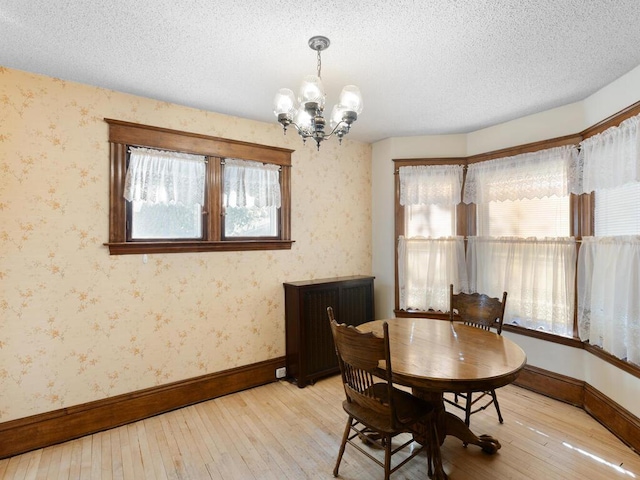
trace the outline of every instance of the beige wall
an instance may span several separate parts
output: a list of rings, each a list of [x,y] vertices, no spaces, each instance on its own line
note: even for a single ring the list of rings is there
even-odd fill
[[[468,155],[580,131],[640,99],[640,67],[581,102],[465,135],[391,138],[371,146],[346,140],[341,147],[329,140],[318,154],[312,145],[304,146],[293,132],[284,137],[279,126],[206,112],[0,67],[0,393],[0,422],[285,355],[282,282],[354,274],[375,274],[377,318],[393,315],[393,158]],[[150,255],[146,265],[140,256],[110,256],[103,244],[108,238],[108,147],[105,117],[294,149],[292,176],[294,245],[292,251]],[[639,416],[640,381],[583,352],[531,339],[521,339],[531,364],[586,380]]]
[[[373,164],[372,180],[373,202],[373,273],[376,277],[376,318],[393,317],[394,299],[394,210],[388,205],[394,205],[393,159],[402,158],[446,157],[467,156],[570,134],[578,133],[640,100],[640,66],[582,101],[508,122],[464,135],[424,136],[405,138],[392,138],[373,144],[372,160]],[[640,418],[640,379],[624,372],[585,351],[535,339],[507,333],[505,334],[520,344],[527,354],[528,364],[586,381]]]
[[[371,274],[371,146],[357,142],[329,140],[318,153],[310,143],[306,147],[292,131],[283,137],[280,125],[257,122],[188,108],[0,67],[0,376],[0,422],[2,422],[285,355],[282,282],[356,274]],[[146,265],[140,255],[110,256],[104,244],[108,239],[109,149],[105,117],[292,149],[292,237],[295,242],[291,251],[231,252],[149,255]]]

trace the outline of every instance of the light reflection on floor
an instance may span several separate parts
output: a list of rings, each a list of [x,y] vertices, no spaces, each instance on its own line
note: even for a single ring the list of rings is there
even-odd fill
[[[545,437],[549,438],[549,435],[546,434],[538,430],[531,427],[526,426],[520,422],[516,421],[514,422],[536,433]]]
[[[583,455],[592,459],[604,465],[608,466],[617,471],[632,478],[636,478],[635,474],[622,468],[621,466],[615,465],[593,454],[579,448],[571,445],[563,441],[564,446]]]
[[[607,461],[601,458],[578,447],[575,447],[567,442],[563,442],[563,446],[564,446],[585,456],[611,468],[622,474],[623,474],[632,478],[638,478],[633,472],[626,470],[620,466]],[[545,437],[549,438],[550,436],[532,427],[527,426],[520,422],[516,421],[517,424],[523,427],[528,429],[533,432]]]

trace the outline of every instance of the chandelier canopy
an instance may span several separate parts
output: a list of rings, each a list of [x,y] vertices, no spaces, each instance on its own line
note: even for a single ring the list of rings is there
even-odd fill
[[[325,132],[326,121],[323,115],[325,106],[325,94],[321,78],[321,52],[329,47],[331,41],[325,36],[315,36],[308,40],[309,47],[317,52],[317,75],[305,75],[297,99],[293,91],[287,88],[281,88],[277,93],[274,99],[274,112],[285,133],[289,125],[293,125],[306,143],[306,138],[314,138],[319,151],[320,143],[335,134],[341,143],[343,137],[349,133],[351,125],[355,122],[362,111],[363,105],[360,89],[354,85],[348,85],[343,88],[337,104],[333,107],[329,121],[330,133]]]

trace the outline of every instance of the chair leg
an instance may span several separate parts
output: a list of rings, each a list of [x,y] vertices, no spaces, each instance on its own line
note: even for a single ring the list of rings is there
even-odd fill
[[[384,479],[389,480],[391,467],[391,451],[392,443],[391,436],[385,436],[384,439],[385,454],[384,471]]]
[[[427,447],[428,467],[428,477],[432,478],[436,464],[437,460],[436,456],[437,454],[436,449],[439,447],[437,437],[437,431],[434,418],[428,422],[428,430],[427,434],[426,439],[428,443]]]
[[[466,396],[465,417],[465,423],[468,428],[470,425],[470,421],[472,402],[472,392],[468,392]]]
[[[354,421],[353,417],[349,416],[346,425],[341,444],[339,451],[337,460],[334,469],[333,474],[334,478],[338,476],[339,467],[345,450],[347,439]]]
[[[440,448],[440,441],[437,426],[435,419],[429,422],[429,445],[427,450],[428,452],[428,477],[431,478],[438,472],[444,472]]]
[[[502,425],[503,421],[503,418],[500,410],[499,405],[495,391],[495,390],[492,389],[490,393],[493,399],[493,402],[495,406],[497,413],[499,421]]]

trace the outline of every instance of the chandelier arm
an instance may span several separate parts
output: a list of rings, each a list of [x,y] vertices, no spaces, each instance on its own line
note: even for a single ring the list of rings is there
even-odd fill
[[[334,135],[339,128],[342,124],[346,125],[346,128],[343,135],[346,135],[350,130],[351,125],[347,122],[343,120],[341,120],[331,131],[329,134],[325,134],[324,138],[327,139]]]
[[[295,123],[292,121],[291,120],[287,126],[287,127],[292,126],[295,128],[298,133],[302,132],[303,131],[300,126],[299,126]]]
[[[293,122],[290,122],[289,125],[293,125],[297,132],[302,138],[304,142],[308,138],[313,138],[316,142],[319,151],[319,145],[325,138],[329,138],[326,136],[318,136],[315,130],[311,132],[309,132],[299,126]]]

